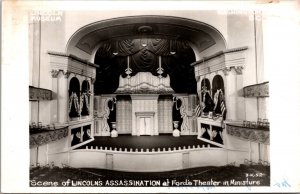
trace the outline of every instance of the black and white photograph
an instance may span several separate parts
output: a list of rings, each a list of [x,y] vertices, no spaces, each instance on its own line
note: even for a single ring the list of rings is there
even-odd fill
[[[18,66],[22,66],[23,76],[6,79],[20,82],[19,87],[22,94],[18,97],[25,108],[14,109],[14,117],[23,119],[20,123],[25,125],[14,132],[12,128],[1,133],[15,143],[22,142],[22,156],[26,155],[21,170],[27,174],[22,184],[26,189],[20,191],[43,192],[71,191],[76,192],[134,192],[138,191],[157,192],[214,192],[257,191],[299,191],[299,176],[288,173],[299,170],[296,164],[299,159],[295,130],[299,124],[298,119],[292,119],[296,124],[285,120],[299,113],[299,102],[294,102],[294,110],[280,110],[293,106],[289,96],[299,96],[299,89],[290,87],[288,81],[298,83],[299,66],[291,74],[285,73],[283,61],[294,65],[298,47],[294,45],[299,39],[289,40],[288,33],[281,37],[287,41],[276,39],[280,33],[295,23],[298,27],[290,31],[290,37],[298,37],[300,18],[292,14],[300,7],[299,3],[283,5],[285,12],[277,12],[280,3],[276,1],[273,9],[265,8],[264,3],[248,2],[251,6],[233,6],[224,2],[201,4],[196,2],[154,1],[152,7],[137,1],[106,2],[56,1],[52,4],[48,1],[4,1],[4,14],[8,18],[3,28],[3,72],[13,73]],[[25,33],[12,41],[23,45],[15,51],[8,51],[9,39],[21,34]],[[15,145],[6,148],[1,154],[13,154],[14,149],[21,146]],[[277,54],[281,52],[288,52],[287,44],[292,44],[289,59]],[[11,56],[24,64],[5,65]],[[285,27],[277,25],[276,20],[290,21]],[[11,177],[3,181],[8,185],[14,185]],[[3,115],[9,103],[2,102]],[[289,162],[285,157],[289,151],[292,155]],[[273,103],[272,99],[281,99],[282,103]],[[22,131],[17,140],[13,140],[18,131]],[[14,122],[8,114],[6,118],[9,123]],[[285,165],[291,165],[289,171],[281,167]],[[17,189],[6,185],[7,191]],[[290,10],[290,16],[283,17]],[[282,87],[279,92],[275,91],[278,87]],[[7,87],[2,87],[8,94]],[[276,41],[280,48],[276,49]]]

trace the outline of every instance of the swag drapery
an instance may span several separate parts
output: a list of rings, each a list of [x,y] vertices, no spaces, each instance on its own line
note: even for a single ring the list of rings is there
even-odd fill
[[[100,88],[95,87],[95,93],[113,93],[118,86],[118,82],[111,79],[111,77],[118,78],[119,76],[126,77],[125,69],[127,68],[127,61],[129,56],[129,63],[132,70],[131,76],[135,75],[139,72],[150,72],[157,77],[157,69],[159,66],[159,56],[161,56],[161,65],[165,72],[161,75],[165,77],[169,73],[172,82],[173,77],[173,89],[177,92],[191,92],[189,91],[181,91],[187,89],[186,86],[189,85],[194,88],[190,90],[196,90],[196,86],[195,83],[187,83],[191,81],[195,82],[190,78],[194,79],[193,68],[189,65],[196,60],[193,51],[187,42],[182,40],[157,39],[151,38],[145,38],[143,39],[131,39],[112,41],[112,40],[101,43],[95,57],[95,63],[100,65],[100,67],[97,71],[97,80],[95,85],[101,84],[102,91],[99,92]],[[172,56],[171,52],[176,52]],[[174,83],[178,81],[178,84]]]
[[[89,115],[89,95],[88,97],[87,93],[81,93],[80,100],[75,92],[72,92],[70,97],[69,98],[69,116],[72,117],[77,117],[81,114],[82,116]]]
[[[130,64],[130,68],[133,70],[132,75],[134,75],[138,72],[145,72],[149,71],[156,75],[156,70],[158,67],[158,56],[167,57],[172,56],[171,51],[175,52],[179,49],[182,53],[190,48],[187,42],[183,41],[172,40],[160,39],[135,39],[131,40],[127,39],[128,40],[124,40],[112,42],[107,42],[102,44],[97,52],[97,56],[102,56],[102,58],[111,58],[114,56],[113,53],[118,53],[118,61],[123,67],[127,67],[127,56],[129,56]],[[162,63],[166,65],[168,62],[167,58],[163,58]],[[126,75],[122,74],[124,76]]]

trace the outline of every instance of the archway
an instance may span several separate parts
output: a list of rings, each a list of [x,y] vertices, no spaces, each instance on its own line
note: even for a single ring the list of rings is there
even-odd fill
[[[80,115],[80,100],[79,102],[80,94],[80,85],[79,80],[75,77],[74,77],[70,80],[69,87],[69,117],[72,118],[79,117]]]
[[[180,17],[157,15],[141,15],[137,16],[131,16],[108,19],[92,23],[82,27],[73,34],[66,45],[66,53],[75,55],[78,57],[84,58],[92,62],[99,47],[100,43],[110,39],[118,40],[121,39],[129,39],[145,37],[145,35],[149,38],[183,39],[187,40],[194,51],[196,55],[196,60],[200,59],[201,52],[208,49],[214,51],[214,52],[226,49],[226,44],[225,39],[221,33],[214,27],[206,23],[199,21]]]

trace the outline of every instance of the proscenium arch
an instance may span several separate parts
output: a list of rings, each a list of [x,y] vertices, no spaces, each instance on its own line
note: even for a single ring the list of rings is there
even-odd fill
[[[206,23],[199,21],[180,17],[156,15],[141,15],[137,16],[129,16],[121,17],[98,21],[84,26],[77,30],[70,38],[66,46],[66,53],[75,55],[93,62],[99,43],[108,39],[131,38],[143,37],[144,34],[138,31],[141,26],[145,26],[151,28],[147,36],[158,37],[167,37],[171,39],[175,39],[180,38],[188,41],[196,56],[196,60],[203,56],[198,55],[203,51],[209,49],[213,52],[226,49],[226,41],[222,34],[214,27]],[[212,45],[208,43],[211,41],[215,41]],[[209,45],[205,49],[205,45]]]

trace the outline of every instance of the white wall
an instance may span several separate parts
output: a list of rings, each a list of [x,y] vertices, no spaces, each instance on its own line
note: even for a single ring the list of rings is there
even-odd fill
[[[232,151],[228,157],[230,161],[236,160],[238,161],[242,159],[242,158],[250,160],[254,162],[259,162],[259,160],[270,162],[270,151],[269,149],[270,145],[266,144],[261,144],[256,142],[248,141],[239,138],[228,134],[226,136],[226,148],[230,149],[231,150],[249,150],[249,153],[245,153],[237,154]]]
[[[230,163],[234,163],[237,165],[244,163],[244,159],[249,159],[249,151],[243,151],[229,150],[221,148],[201,148],[199,149],[194,149],[178,151],[173,151],[157,152],[153,153],[149,152],[129,152],[109,151],[92,149],[80,150],[74,150],[70,152],[70,166],[78,168],[100,168],[105,169],[107,168],[120,171],[149,172],[167,171],[206,166],[223,166]]]
[[[254,20],[251,19],[247,13],[243,15],[228,15],[228,48],[233,48],[247,46],[248,50],[245,53],[246,59],[246,63],[243,72],[243,77],[239,76],[237,80],[237,91],[239,95],[237,104],[238,112],[239,120],[245,120],[256,121],[258,117],[258,103],[256,98],[243,98],[242,93],[243,95],[242,89],[246,86],[258,83],[257,72],[258,66],[263,64],[257,64],[256,55],[255,35]]]
[[[64,19],[62,16],[62,21],[51,22],[47,22],[31,21],[29,24],[29,85],[33,86],[47,89],[52,90],[53,86],[52,85],[51,71],[48,52],[49,50],[56,51],[62,51],[63,47],[64,29]],[[49,114],[51,111],[51,103],[48,101],[40,101],[36,102],[30,102],[31,115],[30,122],[41,122],[46,125],[51,123],[51,114]]]

